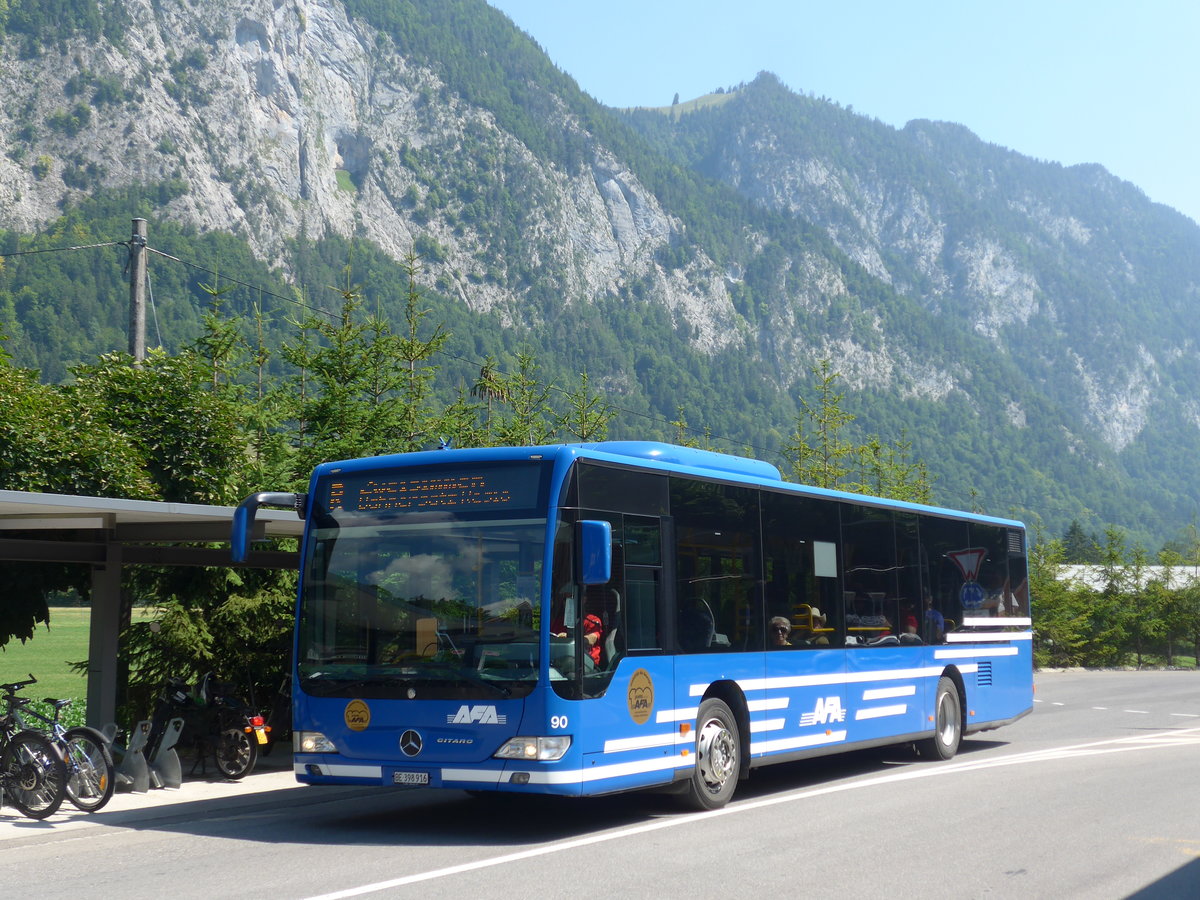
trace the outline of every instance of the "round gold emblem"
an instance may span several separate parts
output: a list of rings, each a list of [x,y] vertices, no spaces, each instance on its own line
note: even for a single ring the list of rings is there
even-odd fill
[[[638,669],[632,675],[630,679],[627,696],[628,709],[632,719],[638,724],[645,724],[649,719],[654,705],[654,691],[653,684],[650,674],[644,669]]]
[[[368,706],[363,700],[355,699],[348,703],[344,711],[344,720],[348,728],[354,731],[363,731],[368,727],[370,720],[370,711]]]

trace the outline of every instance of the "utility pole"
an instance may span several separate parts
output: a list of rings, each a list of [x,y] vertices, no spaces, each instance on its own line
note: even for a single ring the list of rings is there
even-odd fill
[[[145,296],[146,270],[147,223],[144,218],[133,218],[132,223],[132,236],[129,244],[130,252],[130,266],[129,352],[137,365],[145,359],[145,334],[146,300]]]

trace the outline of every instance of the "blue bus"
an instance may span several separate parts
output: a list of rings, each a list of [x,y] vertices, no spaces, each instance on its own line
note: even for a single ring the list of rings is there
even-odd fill
[[[914,744],[923,755],[948,760],[964,736],[1010,723],[1032,711],[1032,654],[1025,529],[1020,522],[785,483],[776,467],[761,461],[653,442],[604,442],[540,447],[438,450],[322,464],[314,471],[307,494],[261,493],[245,499],[235,514],[231,555],[244,560],[257,507],[295,508],[306,523],[301,552],[293,670],[294,771],[299,781],[314,784],[372,784],[586,796],[650,788],[678,791],[693,808],[719,809],[755,767],[879,745]]]

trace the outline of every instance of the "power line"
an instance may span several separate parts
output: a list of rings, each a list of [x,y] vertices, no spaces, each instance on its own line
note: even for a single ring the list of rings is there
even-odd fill
[[[115,246],[127,246],[129,241],[113,241],[84,245],[80,245],[64,247],[46,248],[0,253],[0,258],[9,258],[46,253],[50,253],[81,250]]]
[[[216,271],[148,246],[147,250],[167,259],[180,263],[190,268],[195,269],[240,286],[257,291],[261,294],[288,302],[312,312],[321,314],[336,319],[338,314],[322,309],[311,306],[293,297],[283,296],[256,285],[223,275]]]

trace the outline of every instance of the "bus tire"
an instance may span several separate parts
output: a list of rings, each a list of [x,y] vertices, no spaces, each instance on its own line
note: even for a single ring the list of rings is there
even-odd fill
[[[683,798],[685,805],[696,810],[712,810],[721,808],[730,800],[736,788],[740,769],[740,738],[736,718],[726,703],[718,698],[710,698],[703,701],[698,710],[696,733],[695,765]]]
[[[942,676],[938,683],[935,705],[935,731],[934,736],[919,743],[918,748],[922,758],[948,760],[954,757],[960,745],[962,736],[962,710],[961,701],[954,681],[946,676]]]

